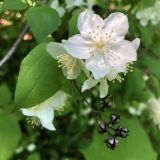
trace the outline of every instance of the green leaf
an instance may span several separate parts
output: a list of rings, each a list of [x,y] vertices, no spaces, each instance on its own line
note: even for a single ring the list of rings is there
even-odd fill
[[[140,34],[141,36],[140,35],[141,39],[141,40],[145,46],[151,45],[153,41],[153,32],[151,28],[149,27],[143,27],[139,25]]]
[[[81,11],[80,10],[76,10],[78,11],[75,11],[72,17],[69,22],[69,37],[79,33],[77,26],[77,22],[79,15]]]
[[[148,99],[148,95],[146,91],[146,85],[142,75],[141,71],[135,68],[133,72],[128,74],[126,80],[125,79],[124,90],[124,98],[122,98],[126,101],[137,100],[141,102],[142,101],[146,101]]]
[[[38,7],[33,7],[29,9],[27,13],[27,17],[28,23],[38,43],[43,42],[47,39],[48,35],[57,30],[59,25],[60,25],[61,20],[57,12],[53,9],[49,7],[45,6],[42,6]]]
[[[119,143],[116,149],[113,151],[107,148],[105,143],[104,142],[104,141],[106,137],[101,135],[95,129],[93,141],[91,145],[87,148],[82,150],[82,152],[87,160],[96,160],[94,159],[103,160],[107,160],[105,159],[112,160],[124,160],[122,159],[129,160],[156,160],[156,154],[153,150],[150,142],[148,137],[137,119],[133,119],[125,117],[123,117],[123,121],[124,120],[122,123],[129,127],[130,133],[129,137],[125,139],[119,139]]]
[[[28,160],[40,160],[41,159],[39,154],[38,153],[34,153],[30,155],[29,155],[27,159]]]
[[[153,43],[151,47],[150,47],[152,51],[153,51],[156,56],[160,57],[160,43],[155,43],[154,45]]]
[[[152,57],[146,56],[144,56],[141,62],[142,65],[146,67],[147,67],[148,70],[154,75],[158,78],[160,79],[160,61],[157,57],[157,60],[155,57],[154,59],[152,55]]]
[[[22,107],[28,107],[33,106],[42,102],[54,94],[61,86],[61,78],[62,73],[58,70],[57,66],[58,66],[56,61],[47,53],[46,49],[46,45],[47,44],[43,43],[36,47],[26,56],[22,62],[20,69],[15,95],[15,102]]]
[[[142,1],[138,1],[140,2],[140,6],[142,9],[153,6],[155,2],[155,0],[140,0]]]
[[[155,94],[158,98],[160,94],[160,89],[159,85],[160,87],[160,83],[159,79],[156,78],[158,77],[152,76],[151,75],[149,81],[151,82],[150,85],[151,90],[154,94],[155,92]]]
[[[1,114],[0,119],[0,160],[8,160],[14,152],[15,151],[19,141],[21,137],[21,133],[17,120],[16,121],[15,117],[11,116],[2,116]]]
[[[5,10],[22,10],[27,8],[29,6],[23,1],[25,0],[5,0],[0,9],[0,13],[1,12]]]
[[[6,84],[2,84],[0,87],[0,106],[4,106],[8,104],[12,101],[12,96],[10,91],[7,85]]]

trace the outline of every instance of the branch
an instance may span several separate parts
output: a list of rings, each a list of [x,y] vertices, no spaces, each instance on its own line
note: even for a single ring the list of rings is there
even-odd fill
[[[16,50],[23,38],[23,37],[25,34],[26,33],[29,31],[29,27],[27,24],[22,31],[17,39],[14,43],[10,50],[9,50],[6,54],[0,61],[0,68],[9,60]],[[47,4],[49,0],[43,0],[43,3],[46,4]]]
[[[18,46],[23,38],[24,35],[26,35],[24,34],[28,32],[29,28],[29,27],[30,26],[26,25],[17,39],[14,43],[12,47],[11,48],[2,59],[0,62],[0,67],[2,67],[10,58],[16,50]]]

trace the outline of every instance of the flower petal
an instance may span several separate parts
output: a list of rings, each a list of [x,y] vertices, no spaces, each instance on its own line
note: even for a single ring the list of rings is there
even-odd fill
[[[43,127],[50,130],[54,130],[54,126],[53,126],[52,122],[54,118],[54,112],[52,106],[48,106],[48,104],[46,107],[47,102],[46,104],[46,101],[38,105],[27,109],[28,108],[22,108],[21,110],[23,114],[27,116],[31,116],[39,118],[40,121]],[[48,127],[49,126],[51,127]]]
[[[86,80],[85,80],[82,86],[81,91],[81,92],[85,92],[83,91],[88,90],[95,86],[98,82],[98,80],[92,79],[91,78]]]
[[[77,25],[80,32],[83,36],[89,35],[88,34],[89,32],[96,31],[97,29],[101,30],[103,26],[104,22],[102,18],[99,15],[95,14],[90,10],[85,10],[87,11],[82,12],[79,17],[78,19],[78,23]]]
[[[50,104],[53,108],[57,110],[63,107],[64,107],[66,102],[69,97],[70,96],[66,93],[62,91],[58,91],[48,100],[48,104]]]
[[[55,59],[57,59],[59,55],[64,54],[68,54],[66,50],[64,49],[62,44],[61,43],[53,42],[49,42],[47,46],[47,52]]]
[[[55,130],[55,128],[53,124],[52,123],[52,122],[54,118],[54,112],[52,107],[45,107],[47,108],[42,108],[44,109],[38,112],[36,113],[38,114],[36,114],[38,118],[39,118],[41,123],[44,128],[51,130]]]
[[[107,75],[108,80],[111,81],[115,79],[118,75],[119,73],[124,72],[125,72],[126,68],[126,65],[121,65],[123,66],[112,67],[112,68],[108,74]]]
[[[71,10],[75,7],[78,7],[84,4],[83,0],[65,0],[66,4],[66,8],[70,11]]]
[[[139,38],[135,38],[132,42],[132,43],[136,50],[138,50],[138,49],[140,45],[140,39]]]
[[[147,25],[149,21],[150,20],[142,19],[140,21],[141,26],[146,27],[144,26],[148,26]]]
[[[103,98],[107,96],[108,92],[109,85],[108,87],[107,80],[104,78],[100,80],[99,93],[100,91],[100,98]]]
[[[125,14],[118,12],[114,13],[113,13],[107,17],[104,21],[105,25],[104,23],[104,29],[106,34],[111,35],[112,39],[113,38],[115,37],[117,40],[122,39],[123,39],[126,34],[128,31],[129,25],[127,16]]]
[[[103,54],[95,54],[95,55],[86,60],[85,63],[86,68],[91,71],[95,79],[99,79],[104,77],[110,70],[110,64],[109,66],[107,62],[106,64],[105,58]]]
[[[56,10],[58,13],[60,17],[64,17],[63,16],[65,13],[65,9],[59,5],[59,1],[57,0],[52,0],[50,7]]]
[[[82,59],[86,59],[90,57],[90,51],[93,51],[89,49],[91,49],[91,42],[87,41],[80,35],[76,35],[70,38],[66,41],[62,41],[62,44],[63,42],[65,48],[68,52],[71,55],[76,58]]]
[[[54,109],[58,109],[64,106],[66,101],[68,97],[68,93],[67,95],[66,93],[62,91],[59,91],[54,94],[54,95],[43,102],[33,107],[29,108],[22,108],[21,110],[24,115],[28,116],[37,117],[40,121],[43,127],[50,130],[55,130],[55,128],[53,124],[52,123],[52,122],[54,118]]]
[[[108,53],[106,53],[106,58],[108,59],[108,63],[113,66],[121,66],[125,64],[130,62],[138,60],[137,59],[137,54],[135,46],[130,41],[124,40],[114,44],[113,46],[108,49]]]
[[[73,65],[72,68],[63,67],[62,69],[64,76],[68,79],[75,79],[80,75],[81,71],[81,66],[79,62],[80,61],[74,58],[74,60],[72,60]]]
[[[43,127],[44,125],[45,127],[45,128],[51,131],[55,131],[56,129],[54,125],[53,124],[53,123],[42,124],[44,123],[42,122],[41,122]]]

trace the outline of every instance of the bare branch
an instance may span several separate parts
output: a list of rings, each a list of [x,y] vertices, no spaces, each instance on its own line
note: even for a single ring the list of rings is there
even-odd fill
[[[18,46],[22,40],[24,35],[26,34],[24,33],[27,33],[29,29],[29,27],[27,24],[22,31],[17,39],[14,43],[10,50],[9,50],[6,54],[0,61],[0,68],[9,60],[16,50]],[[43,0],[43,3],[46,4],[47,4],[49,0]]]
[[[29,28],[29,27],[30,26],[26,25],[17,39],[14,43],[12,47],[11,48],[2,59],[1,61],[0,59],[0,68],[7,62],[16,50],[18,46],[23,38],[24,35],[26,35],[24,34],[28,32]]]

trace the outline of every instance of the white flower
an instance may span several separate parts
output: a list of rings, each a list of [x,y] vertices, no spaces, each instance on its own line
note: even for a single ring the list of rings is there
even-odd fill
[[[141,25],[144,26],[148,26],[146,25],[150,22],[148,21],[151,21],[152,25],[157,25],[160,21],[160,1],[158,0],[157,0],[154,5],[154,6],[146,8],[142,10],[137,12],[136,14],[136,18],[139,20]]]
[[[80,60],[79,60],[75,58],[69,54],[68,53],[63,47],[61,43],[51,42],[47,45],[47,50],[50,55],[55,59],[58,60],[59,66],[60,68],[61,66],[64,76],[68,79],[74,79],[78,77],[81,72],[81,69],[85,70],[84,69],[84,67],[82,68],[83,65]]]
[[[146,74],[144,74],[143,77],[144,81],[148,81],[149,80],[149,76]]]
[[[147,105],[144,103],[139,103],[138,107],[137,108],[133,107],[132,106],[128,108],[130,114],[134,116],[140,116],[145,108],[146,108]]]
[[[26,147],[27,151],[32,152],[36,149],[36,145],[33,143],[30,144]]]
[[[93,110],[89,107],[88,107],[85,109],[81,110],[81,114],[85,116],[90,114],[92,111]]]
[[[87,5],[89,9],[93,9],[91,8],[96,4],[96,0],[87,0]]]
[[[84,6],[90,9],[92,9],[92,7],[96,4],[96,0],[85,0],[87,1],[81,0],[66,0],[66,7],[68,10],[72,10],[75,6],[76,7]]]
[[[59,1],[57,0],[53,0],[51,3],[50,7],[56,10],[61,18],[62,16],[63,18],[63,16],[65,13],[65,9],[59,5]]]
[[[92,88],[96,85],[97,85],[98,81],[99,80],[97,80],[90,78],[86,80],[85,80],[81,88],[81,92],[85,92],[83,91],[88,90]]]
[[[95,79],[99,79],[104,77],[110,74],[114,70],[121,70],[121,67],[133,61],[136,61],[137,57],[136,49],[133,43],[124,39],[125,35],[127,32],[129,26],[127,16],[122,13],[116,12],[118,13],[113,13],[107,18],[103,20],[101,17],[88,10],[86,10],[79,15],[78,22],[78,28],[80,33],[70,38],[63,43],[65,48],[69,54],[76,58],[85,60],[85,65],[87,69],[91,71]]]
[[[45,128],[49,130],[55,130],[55,128],[52,122],[54,118],[54,110],[58,110],[65,106],[65,104],[68,98],[68,96],[65,92],[61,91],[59,91],[54,94],[54,95],[43,102],[33,107],[29,108],[22,108],[21,110],[23,114],[27,116],[31,116],[31,119],[29,121],[34,125],[39,126],[40,124]]]
[[[160,130],[160,98],[158,99],[157,99],[153,97],[154,98],[150,98],[148,102],[149,107],[148,105],[150,112],[150,116],[152,119],[155,125],[157,125]]]
[[[103,78],[99,80],[94,79],[90,77],[89,79],[85,80],[81,88],[81,92],[83,92],[92,88],[98,84],[99,82],[99,86],[100,98],[103,98],[107,96],[108,92],[108,90],[109,86],[108,86],[106,78]]]
[[[83,5],[86,4],[82,1],[84,0],[66,0],[66,7],[68,10],[72,10],[74,7],[78,7]]]
[[[155,15],[154,18],[151,19],[151,23],[154,25],[157,25],[160,21],[160,1],[158,0],[157,0],[154,5],[154,11]]]
[[[147,26],[147,25],[150,20],[155,18],[156,14],[154,8],[155,7],[149,7],[145,9],[137,12],[136,14],[136,18],[139,20],[141,25],[143,26]]]
[[[24,147],[22,146],[21,146],[19,147],[15,150],[16,155],[17,154],[19,154],[23,152],[24,151]]]

